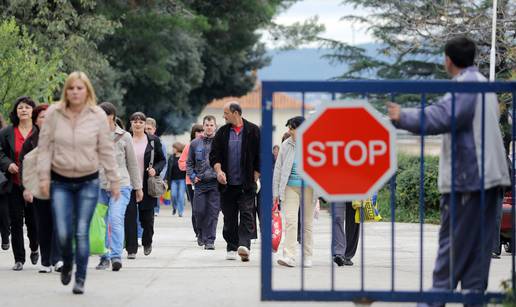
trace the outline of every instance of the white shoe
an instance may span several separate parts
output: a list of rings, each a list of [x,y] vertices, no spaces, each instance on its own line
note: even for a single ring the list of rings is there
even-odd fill
[[[237,251],[239,256],[240,256],[242,262],[248,262],[249,260],[250,252],[248,248],[244,246],[239,246]]]
[[[280,265],[290,267],[295,267],[296,265],[295,259],[291,257],[283,257],[279,259],[278,259],[277,263]]]
[[[59,272],[61,272],[61,270],[63,266],[63,262],[62,261],[58,261],[55,265],[54,267],[54,271]]]
[[[313,262],[311,258],[312,257],[305,257],[304,260],[304,265],[302,265],[306,268],[311,268],[313,266]]]
[[[52,267],[50,266],[41,266],[38,271],[40,273],[51,273],[52,271]]]
[[[236,260],[237,258],[237,253],[234,251],[228,251],[226,256],[226,260]]]

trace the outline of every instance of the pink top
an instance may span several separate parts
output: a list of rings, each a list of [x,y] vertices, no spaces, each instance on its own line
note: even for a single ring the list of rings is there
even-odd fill
[[[182,171],[186,171],[186,162],[188,158],[190,143],[187,143],[178,161],[178,165],[180,170]],[[186,184],[192,185],[190,184],[192,184],[191,180],[187,175],[186,178]]]
[[[141,174],[142,182],[143,182],[144,173],[145,171],[144,166],[145,168],[144,161],[145,152],[148,142],[147,137],[145,137],[141,140],[137,142],[133,136],[132,142],[133,140],[133,145],[135,153],[138,166]]]

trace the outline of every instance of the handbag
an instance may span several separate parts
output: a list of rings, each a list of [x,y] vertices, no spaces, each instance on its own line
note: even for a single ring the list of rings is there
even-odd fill
[[[148,195],[154,198],[158,198],[165,193],[168,187],[165,181],[157,174],[154,176],[149,176],[147,183],[148,185]],[[152,140],[151,143],[152,149],[151,154],[151,158],[149,166],[149,168],[152,168],[154,163],[154,140]]]
[[[22,175],[22,183],[25,189],[31,192],[31,193],[35,198],[48,201],[49,197],[44,197],[41,193],[39,186],[39,176],[37,176],[37,167],[38,149],[37,147],[25,155],[23,162]]]
[[[356,209],[355,216],[355,223],[360,223],[361,219],[361,212],[363,209],[363,218],[364,222],[377,222],[383,220],[379,212],[376,194],[372,198],[371,197],[363,201],[353,201],[352,204],[353,208]]]
[[[279,203],[278,201],[275,201],[273,205],[272,212],[272,249],[275,254],[277,252],[281,241],[282,235],[282,223],[281,214],[278,207]]]

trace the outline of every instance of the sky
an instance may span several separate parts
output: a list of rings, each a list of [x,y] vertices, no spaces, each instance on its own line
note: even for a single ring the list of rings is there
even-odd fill
[[[367,11],[360,9],[356,9],[349,5],[342,5],[343,0],[302,0],[294,5],[284,12],[276,17],[274,21],[277,23],[287,25],[297,22],[301,22],[316,15],[319,17],[319,22],[325,24],[326,30],[321,36],[328,38],[336,39],[351,44],[358,44],[374,42],[373,38],[366,32],[366,25],[357,23],[354,24],[350,22],[340,20],[341,17],[352,14],[362,16],[367,16]],[[268,46],[273,46],[268,37],[264,34],[264,40]]]

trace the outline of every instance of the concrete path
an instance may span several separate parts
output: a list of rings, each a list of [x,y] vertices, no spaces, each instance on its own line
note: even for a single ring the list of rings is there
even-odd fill
[[[225,260],[225,243],[221,235],[222,215],[219,221],[219,229],[215,251],[206,251],[197,246],[191,226],[190,212],[186,212],[185,217],[171,216],[170,208],[163,206],[160,216],[156,218],[155,241],[152,254],[145,257],[141,248],[135,261],[124,259],[121,272],[97,271],[93,268],[98,264],[98,257],[90,257],[85,295],[75,297],[71,292],[71,285],[65,287],[60,284],[58,273],[37,274],[37,266],[28,263],[22,272],[12,272],[13,259],[11,251],[0,251],[0,307],[23,306],[43,306],[47,307],[68,306],[119,306],[128,307],[179,306],[323,306],[331,305],[353,306],[353,303],[287,302],[260,302],[260,241],[253,243],[250,263]],[[390,223],[368,223],[365,229],[365,289],[388,290],[391,286],[391,250]],[[396,224],[396,252],[395,287],[400,290],[419,290],[419,224]],[[314,227],[315,232],[314,267],[305,270],[305,289],[329,289],[331,284],[330,238],[331,234],[330,217],[327,212],[322,212]],[[431,283],[431,274],[436,251],[438,226],[426,225],[424,239],[423,281],[425,290]],[[359,244],[359,251],[354,259],[355,265],[351,267],[335,267],[335,289],[359,289],[361,260]],[[300,267],[292,269],[277,266],[274,258],[273,285],[274,289],[300,289]],[[495,291],[500,290],[500,282],[510,276],[511,261],[509,256],[503,252],[502,259],[492,261],[489,289]],[[375,303],[374,306],[412,306],[415,304],[397,304]]]

